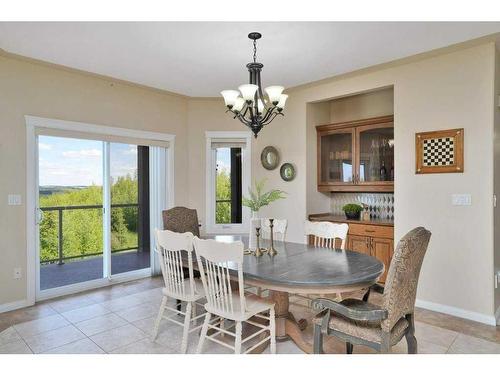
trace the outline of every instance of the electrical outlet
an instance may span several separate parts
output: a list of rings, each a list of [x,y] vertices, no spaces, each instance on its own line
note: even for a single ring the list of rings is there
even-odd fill
[[[21,279],[22,277],[22,269],[20,268],[14,268],[14,279]]]

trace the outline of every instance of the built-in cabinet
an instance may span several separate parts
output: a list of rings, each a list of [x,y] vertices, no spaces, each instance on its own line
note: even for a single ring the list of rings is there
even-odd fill
[[[375,118],[317,126],[317,179],[318,191],[329,192],[347,191],[362,192],[392,192],[394,188],[394,141],[393,116],[384,116]]]

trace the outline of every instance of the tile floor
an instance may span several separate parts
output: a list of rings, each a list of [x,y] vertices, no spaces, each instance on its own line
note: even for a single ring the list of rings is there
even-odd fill
[[[28,308],[0,314],[0,353],[24,354],[31,353],[77,354],[118,353],[178,353],[182,331],[182,327],[163,321],[157,341],[151,341],[150,335],[161,298],[161,278],[150,278],[43,302]],[[420,353],[495,353],[500,354],[500,327],[494,327],[417,308],[416,315],[416,333]],[[277,352],[281,354],[299,354],[303,353],[292,341],[277,342]],[[335,353],[344,353],[344,343],[330,337],[324,347],[329,351]],[[204,353],[230,353],[228,349],[216,344],[206,342]],[[310,317],[310,312],[298,305],[292,305],[291,309],[297,317]],[[194,332],[189,338],[188,353],[195,353],[198,339],[198,335]],[[394,353],[406,353],[406,344],[404,340],[392,349]],[[374,353],[371,349],[355,346],[354,353]],[[308,327],[304,333],[312,340],[312,327]]]

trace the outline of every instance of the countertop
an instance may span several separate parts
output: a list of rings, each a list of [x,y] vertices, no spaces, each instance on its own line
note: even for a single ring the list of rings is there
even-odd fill
[[[387,226],[394,227],[394,221],[387,219],[371,219],[368,221],[348,219],[344,216],[340,215],[336,215],[329,213],[321,213],[319,214],[310,214],[308,218],[312,221],[327,221],[343,223],[353,224],[374,225],[383,226]]]

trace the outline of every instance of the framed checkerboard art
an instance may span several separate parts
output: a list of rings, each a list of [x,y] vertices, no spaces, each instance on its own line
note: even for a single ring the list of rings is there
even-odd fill
[[[464,129],[450,129],[430,132],[416,133],[416,174],[437,173],[463,173],[464,168],[463,145]]]

